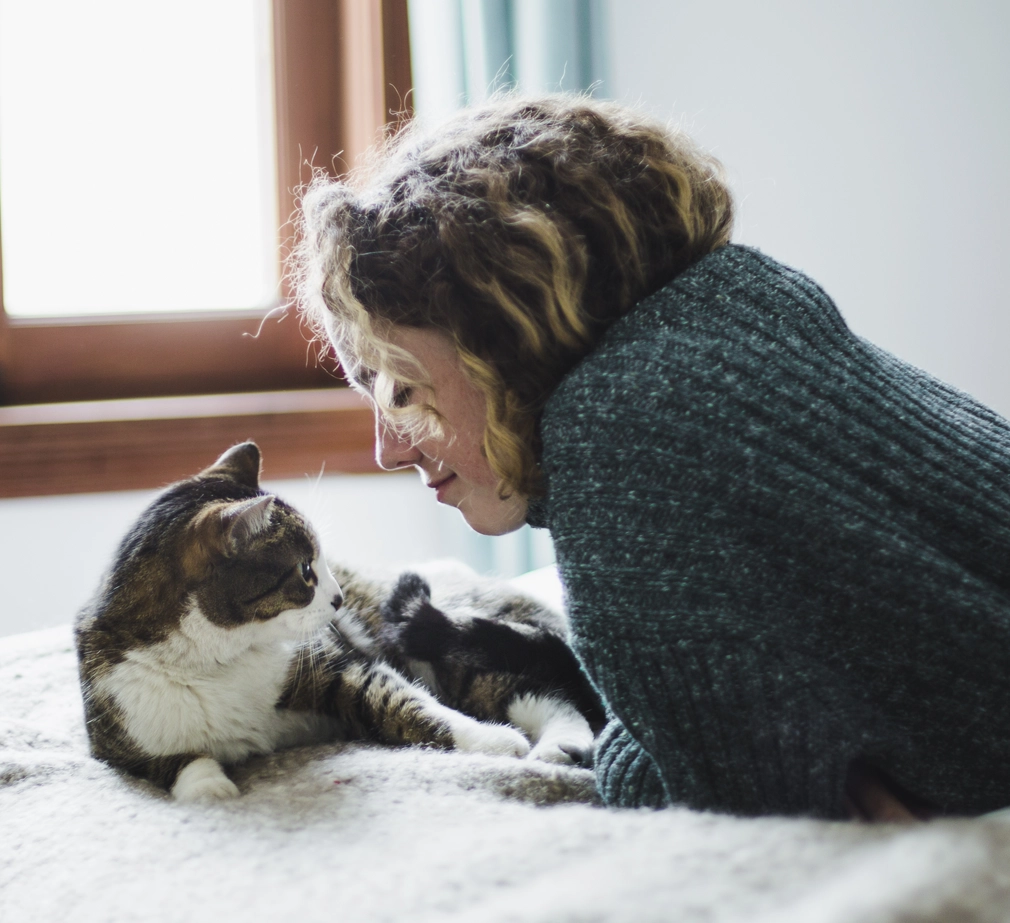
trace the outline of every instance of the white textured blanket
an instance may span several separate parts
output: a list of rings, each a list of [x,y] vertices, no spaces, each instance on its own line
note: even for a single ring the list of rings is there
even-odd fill
[[[304,748],[250,761],[236,776],[244,797],[220,806],[185,806],[88,758],[69,627],[0,639],[0,921],[32,921],[299,921],[616,921],[791,921],[1010,920],[1010,821],[994,819],[889,827],[782,820],[743,820],[678,810],[616,812],[596,806],[590,773],[513,760],[357,744]]]

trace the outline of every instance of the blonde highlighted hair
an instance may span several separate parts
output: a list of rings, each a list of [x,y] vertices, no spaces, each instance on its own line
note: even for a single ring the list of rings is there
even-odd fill
[[[367,165],[344,182],[316,179],[303,194],[300,242],[292,259],[302,308],[312,324],[331,341],[350,380],[367,389],[389,421],[417,438],[440,423],[435,407],[397,408],[394,385],[427,386],[417,363],[387,340],[393,325],[435,330],[451,338],[468,379],[486,398],[487,420],[483,448],[504,494],[537,495],[540,486],[538,421],[545,403],[562,377],[591,349],[609,325],[696,260],[730,241],[733,203],[717,160],[701,152],[688,137],[625,107],[580,96],[552,95],[536,98],[505,96],[478,108],[463,110],[432,131],[411,125],[386,142]]]

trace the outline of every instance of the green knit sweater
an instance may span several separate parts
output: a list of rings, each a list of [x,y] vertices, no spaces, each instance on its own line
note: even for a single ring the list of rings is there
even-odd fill
[[[845,772],[853,758],[862,758],[944,812],[978,813],[1010,802],[1010,424],[984,407],[850,333],[827,294],[808,278],[746,247],[727,246],[701,260],[611,326],[595,350],[564,378],[546,406],[541,425],[547,496],[531,505],[529,520],[552,533],[567,597],[575,648],[614,717],[597,745],[598,785],[608,805],[671,804],[744,814],[786,813],[841,818]]]

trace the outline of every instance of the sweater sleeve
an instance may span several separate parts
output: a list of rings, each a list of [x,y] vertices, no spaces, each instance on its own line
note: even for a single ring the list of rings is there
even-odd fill
[[[640,642],[633,647],[610,643],[606,655],[596,657],[589,669],[606,679],[613,704],[641,741],[615,719],[600,741],[597,768],[600,793],[607,805],[659,807],[671,802],[702,810],[726,811],[740,815],[795,814],[833,818],[845,816],[843,800],[846,770],[853,759],[866,750],[875,718],[846,697],[839,684],[814,665],[797,658],[788,663],[770,652],[739,643],[675,644],[672,654]]]
[[[669,805],[670,801],[655,762],[651,757],[631,736],[618,719],[613,719],[602,732],[597,742],[594,763],[598,788],[605,804],[624,807],[648,807],[661,808]]]

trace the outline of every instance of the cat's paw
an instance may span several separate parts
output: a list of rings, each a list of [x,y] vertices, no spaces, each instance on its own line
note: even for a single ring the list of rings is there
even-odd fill
[[[400,575],[390,594],[381,604],[380,613],[385,623],[396,624],[409,621],[421,607],[430,602],[431,592],[430,586],[426,580],[414,572],[408,572]]]
[[[573,765],[586,768],[591,768],[593,764],[594,743],[591,733],[588,738],[584,735],[577,735],[550,737],[541,738],[530,752],[528,758],[545,762],[564,765]]]
[[[452,732],[455,748],[461,751],[522,758],[530,752],[530,744],[522,734],[513,728],[506,725],[490,724],[459,716],[466,720],[453,722]]]
[[[239,789],[225,774],[220,764],[212,758],[203,757],[194,760],[180,771],[171,792],[174,798],[182,802],[212,802],[230,799],[239,796]]]
[[[528,734],[535,743],[529,758],[550,763],[591,767],[594,753],[594,736],[589,722],[571,702],[552,696],[528,694],[515,698],[508,710],[508,719]]]
[[[380,611],[383,621],[380,631],[381,642],[390,651],[407,660],[426,662],[438,661],[456,648],[458,630],[453,621],[443,612],[431,604],[429,584],[415,572],[401,575],[388,598],[381,604]]]

